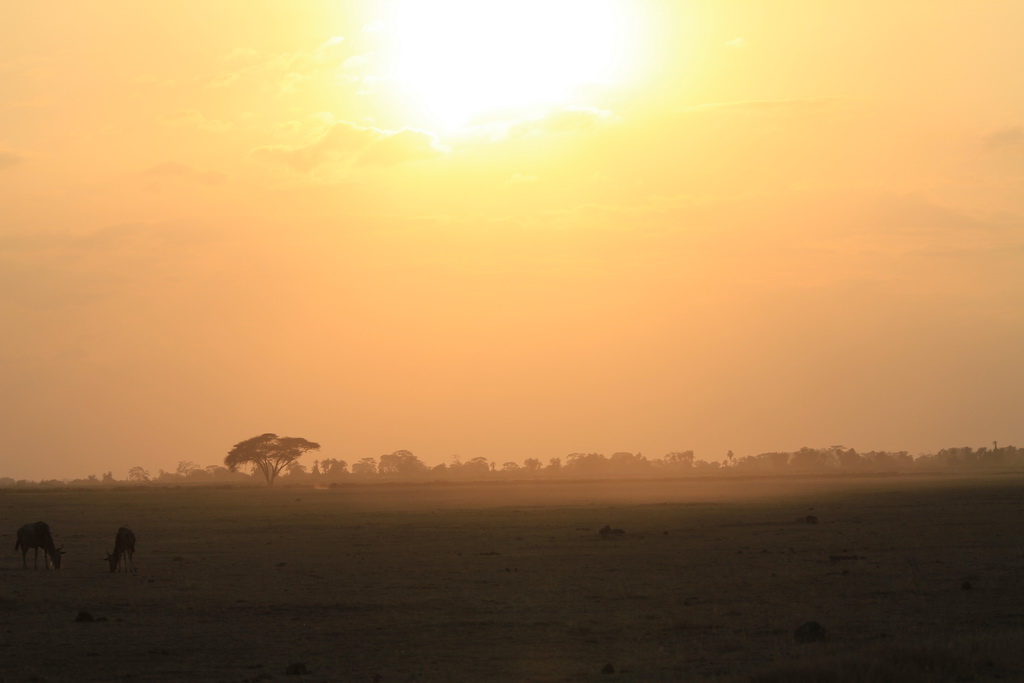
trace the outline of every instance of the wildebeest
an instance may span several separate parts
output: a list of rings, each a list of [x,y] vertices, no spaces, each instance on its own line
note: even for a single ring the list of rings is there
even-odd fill
[[[125,527],[120,527],[116,533],[114,551],[106,556],[106,561],[108,561],[111,573],[116,572],[119,564],[119,562],[125,572],[130,571],[128,567],[130,564],[132,574],[136,571],[134,566],[133,557],[135,549],[135,536],[132,530]],[[122,563],[122,559],[128,558],[126,562]]]
[[[15,550],[21,548],[23,555],[23,568],[27,569],[27,553],[30,548],[35,548],[34,566],[37,570],[38,554],[40,548],[44,549],[44,565],[48,570],[51,560],[55,569],[59,569],[61,564],[61,557],[64,553],[63,548],[55,548],[53,540],[49,526],[45,522],[40,521],[24,525],[18,530]]]

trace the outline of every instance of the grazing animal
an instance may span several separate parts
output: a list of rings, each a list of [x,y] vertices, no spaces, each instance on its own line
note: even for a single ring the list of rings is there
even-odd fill
[[[815,621],[808,621],[798,627],[794,632],[794,637],[797,642],[805,643],[812,642],[823,642],[828,640],[829,636],[826,629],[819,623]]]
[[[106,561],[108,561],[111,573],[116,572],[120,563],[125,572],[129,571],[128,565],[132,573],[136,572],[133,560],[133,556],[135,549],[135,535],[132,530],[125,527],[120,527],[116,533],[114,551],[106,556]],[[121,563],[124,558],[127,558],[127,562]]]
[[[51,561],[55,569],[59,569],[61,564],[61,557],[64,553],[63,548],[55,548],[53,540],[49,526],[45,522],[40,521],[24,525],[18,530],[15,550],[21,549],[23,554],[23,568],[27,569],[27,553],[30,548],[35,548],[34,568],[37,568],[39,548],[44,549],[44,566],[49,569]]]

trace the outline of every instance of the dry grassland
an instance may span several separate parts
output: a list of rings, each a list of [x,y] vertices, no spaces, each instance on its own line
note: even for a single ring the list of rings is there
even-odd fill
[[[326,489],[201,488],[11,489],[0,491],[0,520],[8,553],[0,565],[0,680],[257,681],[859,681],[1024,680],[1024,478],[1008,475],[996,478],[898,477],[681,480],[649,482],[357,485]],[[66,553],[61,571],[23,569],[20,552],[13,552],[16,528],[37,518],[48,522]],[[138,535],[135,575],[110,574],[104,559],[121,524]],[[830,634],[826,642],[796,642],[793,629],[813,619]],[[599,536],[605,524],[625,533]],[[797,523],[805,515],[817,516],[819,524]]]

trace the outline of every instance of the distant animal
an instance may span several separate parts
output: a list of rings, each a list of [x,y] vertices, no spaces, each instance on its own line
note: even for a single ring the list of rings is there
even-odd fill
[[[105,560],[109,563],[110,573],[116,572],[120,563],[125,572],[129,572],[129,564],[131,573],[136,573],[133,560],[136,539],[133,531],[125,527],[120,527],[116,533],[114,551],[106,556]],[[125,563],[121,561],[126,559]]]
[[[798,627],[794,632],[794,637],[797,642],[805,643],[812,642],[823,642],[828,640],[829,636],[826,629],[819,623],[815,621],[808,621]]]
[[[44,550],[44,566],[49,569],[51,561],[55,569],[59,569],[61,564],[61,557],[64,553],[63,548],[55,548],[50,528],[45,522],[39,521],[24,525],[18,530],[15,550],[21,549],[23,554],[23,568],[27,569],[27,553],[30,548],[35,548],[34,566],[37,570],[39,548]]]
[[[612,535],[620,535],[625,533],[624,529],[613,528],[609,525],[605,525],[598,532],[600,536],[605,537]]]

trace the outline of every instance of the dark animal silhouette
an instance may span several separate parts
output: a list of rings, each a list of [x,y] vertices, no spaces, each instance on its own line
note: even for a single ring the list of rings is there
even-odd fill
[[[27,553],[30,548],[35,548],[34,568],[37,568],[39,548],[44,549],[44,566],[49,569],[51,561],[55,569],[59,569],[61,564],[61,557],[64,553],[63,548],[55,548],[53,540],[49,526],[45,522],[40,521],[24,525],[18,530],[15,550],[21,548],[23,555],[23,568],[27,569]]]
[[[826,629],[819,623],[815,621],[808,621],[798,627],[794,632],[794,637],[797,642],[805,643],[814,642],[823,642],[828,640],[829,636]]]
[[[106,561],[108,561],[111,573],[116,572],[120,563],[125,572],[129,572],[129,564],[131,573],[137,572],[134,566],[133,558],[135,547],[135,535],[132,530],[125,527],[120,527],[116,533],[114,551],[106,556]]]

